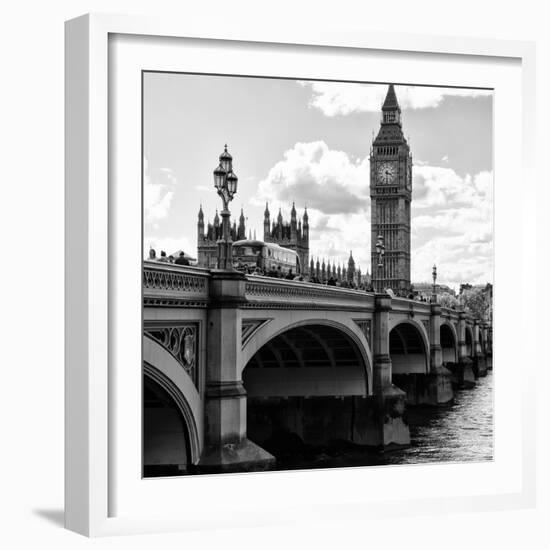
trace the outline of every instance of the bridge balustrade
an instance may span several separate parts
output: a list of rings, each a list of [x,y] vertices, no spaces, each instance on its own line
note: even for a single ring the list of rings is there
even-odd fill
[[[397,313],[402,313],[406,314],[412,312],[419,315],[424,314],[429,316],[431,311],[431,304],[427,302],[423,302],[406,298],[396,297],[392,297],[391,302],[392,312]]]
[[[180,305],[206,307],[209,296],[209,283],[210,274],[209,270],[195,267],[172,264],[145,261],[143,268],[143,295],[144,305],[151,306],[175,306]]]
[[[333,308],[346,309],[374,309],[374,294],[359,290],[349,289],[300,281],[293,281],[248,274],[245,289],[245,294],[248,304],[244,307],[254,307],[259,304],[268,305],[293,305],[300,304],[309,309],[329,309]]]

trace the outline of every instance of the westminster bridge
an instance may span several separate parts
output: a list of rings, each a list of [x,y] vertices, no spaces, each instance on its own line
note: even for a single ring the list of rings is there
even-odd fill
[[[144,457],[145,467],[170,464],[187,471],[207,472],[269,469],[276,459],[261,446],[282,432],[290,433],[311,444],[325,444],[337,439],[381,449],[410,444],[405,407],[416,405],[442,405],[453,401],[453,391],[458,387],[471,387],[491,366],[491,326],[462,312],[440,305],[345,288],[169,264],[145,261],[143,270]]]

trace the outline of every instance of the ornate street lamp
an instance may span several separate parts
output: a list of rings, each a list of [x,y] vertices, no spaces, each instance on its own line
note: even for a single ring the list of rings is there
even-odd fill
[[[435,264],[434,265],[432,271],[432,277],[433,281],[432,290],[432,302],[435,303],[437,302],[436,284],[437,276],[437,268]]]
[[[383,280],[382,282],[384,261],[385,247],[383,243],[383,237],[380,233],[377,238],[376,246],[378,274],[378,282],[376,290],[378,292],[383,292]]]
[[[232,170],[232,157],[227,150],[227,145],[225,145],[224,151],[219,158],[220,163],[213,173],[214,177],[214,185],[218,194],[222,198],[223,208],[221,212],[222,222],[222,238],[217,241],[218,247],[218,254],[217,265],[218,269],[233,270],[232,251],[232,242],[230,234],[230,217],[229,204],[233,198],[237,191],[238,178]]]

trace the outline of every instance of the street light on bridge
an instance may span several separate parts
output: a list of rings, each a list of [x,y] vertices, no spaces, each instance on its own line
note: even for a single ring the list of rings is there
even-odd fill
[[[378,261],[377,265],[378,269],[378,281],[376,292],[383,292],[383,283],[382,279],[383,273],[383,263],[385,251],[385,247],[383,243],[383,237],[380,233],[377,238],[376,246],[376,250]]]
[[[213,173],[214,177],[214,185],[218,194],[222,198],[223,208],[221,212],[222,222],[222,238],[217,241],[218,247],[218,254],[217,265],[218,269],[233,270],[232,253],[232,241],[230,235],[230,217],[229,204],[233,198],[237,191],[238,178],[234,173],[232,169],[232,156],[228,153],[226,144],[222,153],[219,158],[220,163]]]
[[[432,287],[432,302],[435,303],[437,302],[436,284],[437,276],[437,268],[435,264],[434,265],[432,271],[433,286]]]

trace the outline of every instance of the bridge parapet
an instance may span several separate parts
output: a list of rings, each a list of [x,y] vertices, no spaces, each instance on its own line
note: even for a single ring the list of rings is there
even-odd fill
[[[405,314],[420,315],[424,315],[429,316],[431,313],[431,304],[426,302],[421,302],[417,300],[413,300],[405,298],[392,297],[391,303],[392,307],[392,312],[397,314],[400,313]]]
[[[305,307],[309,309],[319,309],[358,310],[373,311],[375,306],[375,294],[362,291],[305,282],[271,278],[262,276],[249,275],[246,282],[245,295],[248,302],[243,306],[248,308],[261,307],[281,307],[285,308],[300,307]]]
[[[145,306],[174,306],[197,307],[206,307],[209,299],[209,282],[210,274],[208,270],[194,267],[145,261],[143,267],[143,298]]]

